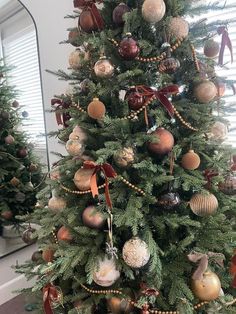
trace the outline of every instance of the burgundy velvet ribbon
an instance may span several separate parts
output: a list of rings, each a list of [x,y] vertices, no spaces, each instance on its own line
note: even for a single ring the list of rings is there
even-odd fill
[[[43,298],[44,310],[45,314],[53,314],[52,305],[53,302],[55,302],[59,303],[60,301],[60,293],[56,287],[50,283],[45,287],[43,289]]]
[[[96,3],[101,3],[104,1],[102,0],[98,1],[94,0],[74,0],[74,7],[77,8],[82,8],[86,6],[87,4],[92,2],[94,3],[98,2]]]
[[[223,26],[219,27],[218,26],[217,32],[219,35],[223,35],[222,36],[221,46],[219,56],[219,60],[218,62],[220,66],[223,66],[224,53],[226,45],[229,48],[231,56],[231,64],[233,61],[233,49],[231,40],[228,32],[227,27]]]
[[[203,174],[207,181],[207,188],[210,189],[211,187],[212,182],[212,178],[219,175],[220,174],[216,171],[212,169],[208,169],[204,171]]]
[[[109,190],[109,178],[114,178],[118,175],[117,174],[111,165],[107,163],[105,163],[101,165],[97,165],[95,162],[91,161],[85,161],[83,164],[83,168],[86,169],[92,169],[94,170],[90,180],[90,183],[93,197],[95,197],[99,195],[98,187],[97,182],[97,173],[101,171],[104,174],[105,178],[105,194],[107,206],[112,209],[112,203]]]
[[[98,29],[100,30],[104,29],[104,22],[100,13],[95,4],[96,3],[91,2],[87,4],[86,9],[90,10],[91,13]]]
[[[51,100],[51,106],[55,108],[55,112],[57,124],[59,125],[63,125],[64,127],[68,127],[68,126],[67,122],[70,120],[71,116],[66,112],[61,112],[61,110],[65,110],[70,108],[70,103],[67,103],[59,99],[55,99],[57,98]]]
[[[160,294],[158,290],[154,288],[149,288],[145,282],[141,282],[140,286],[141,290],[141,294],[142,294],[146,296],[156,296],[156,297],[160,295],[158,294]]]

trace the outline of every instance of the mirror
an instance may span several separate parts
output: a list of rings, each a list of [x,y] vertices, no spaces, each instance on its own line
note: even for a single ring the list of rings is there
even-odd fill
[[[42,169],[45,174],[48,168],[48,159],[47,140],[45,136],[45,121],[39,61],[37,38],[37,32],[32,18],[28,12],[18,0],[0,0],[0,59],[3,59],[5,65],[12,68],[8,76],[1,79],[6,81],[7,86],[14,86],[17,93],[14,100],[16,100],[13,111],[17,111],[22,120],[17,126],[14,126],[12,133],[16,132],[20,133],[25,132],[28,138],[26,149],[34,155],[43,166]],[[9,254],[24,247],[30,243],[24,243],[21,237],[22,233],[22,226],[15,221],[9,218],[10,212],[14,217],[20,212],[7,203],[6,196],[7,192],[0,194],[0,212],[2,214],[1,207],[4,208],[4,214],[0,218],[0,259]],[[25,176],[30,176],[28,181],[29,189],[33,187],[30,200],[27,202],[27,192],[23,196],[21,190],[17,191],[18,187],[26,183],[20,172],[16,169],[16,174],[13,178],[7,177],[8,188],[12,188],[11,194],[15,192],[19,198],[17,206],[21,203],[21,214],[26,212],[32,210],[36,200],[34,193],[38,184],[42,181],[42,175],[41,177],[30,170],[30,166],[33,164],[30,153],[25,158],[24,165],[29,171],[29,175],[25,172]],[[7,129],[5,136],[1,132],[2,137],[14,135],[9,133]],[[4,106],[1,102],[0,107],[0,115]],[[28,206],[31,209],[24,211],[24,206]],[[21,161],[18,151],[16,157]],[[6,179],[0,175],[1,182]],[[27,164],[26,158],[29,158],[29,163]],[[12,183],[14,178],[18,181]],[[24,201],[21,200],[25,197]]]

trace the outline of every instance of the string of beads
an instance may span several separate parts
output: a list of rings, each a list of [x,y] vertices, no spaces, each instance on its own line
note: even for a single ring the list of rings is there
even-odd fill
[[[199,71],[200,73],[200,69],[199,60],[198,62],[196,51],[194,45],[191,43],[190,45],[192,53],[193,59],[195,66],[195,67],[198,73]]]

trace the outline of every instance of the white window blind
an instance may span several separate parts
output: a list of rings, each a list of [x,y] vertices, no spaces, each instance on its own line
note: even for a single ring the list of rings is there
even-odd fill
[[[22,107],[22,111],[27,111],[29,115],[27,119],[24,119],[22,127],[24,131],[26,131],[30,138],[36,149],[46,149],[45,129],[43,109],[41,85],[39,69],[38,51],[37,46],[36,33],[34,28],[30,26],[14,35],[6,38],[3,41],[3,53],[6,59],[7,65],[15,67],[11,72],[11,76],[9,79],[9,83],[15,86],[19,94],[17,99]]]

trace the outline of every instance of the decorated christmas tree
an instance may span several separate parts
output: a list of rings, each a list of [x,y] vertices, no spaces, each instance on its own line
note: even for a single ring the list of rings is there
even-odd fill
[[[173,0],[128,0],[124,2],[107,0],[102,1],[74,0],[75,12],[69,17],[78,21],[78,28],[70,29],[68,42],[76,47],[69,59],[69,72],[57,72],[61,79],[69,80],[72,90],[70,94],[60,96],[52,101],[58,123],[65,127],[58,132],[58,137],[64,141],[68,154],[60,158],[53,168],[46,188],[40,193],[39,207],[29,220],[40,223],[41,227],[37,233],[40,252],[35,252],[30,261],[16,269],[30,278],[37,277],[33,290],[43,294],[42,309],[46,314],[57,313],[136,313],[149,314],[236,313],[235,300],[235,290],[236,258],[233,253],[236,246],[235,220],[236,200],[236,179],[234,175],[236,157],[229,146],[223,143],[227,130],[227,123],[222,116],[227,107],[223,97],[226,87],[233,83],[217,76],[215,67],[219,62],[223,67],[223,53],[226,46],[232,51],[232,46],[226,26],[227,22],[208,23],[205,19],[191,23],[192,17],[213,9],[221,11],[222,7],[218,2],[208,6],[199,1]],[[223,38],[221,47],[218,43],[217,31]]]
[[[27,136],[22,130],[21,125],[24,117],[28,114],[20,105],[17,101],[17,94],[12,86],[8,84],[10,69],[5,64],[3,60],[0,60],[0,141],[0,222],[1,228],[8,225],[20,229],[20,222],[17,216],[21,215],[25,215],[32,212],[35,206],[36,202],[37,187],[42,180],[41,168],[36,157],[33,152],[33,147],[29,143]],[[19,115],[22,110],[22,117]]]

